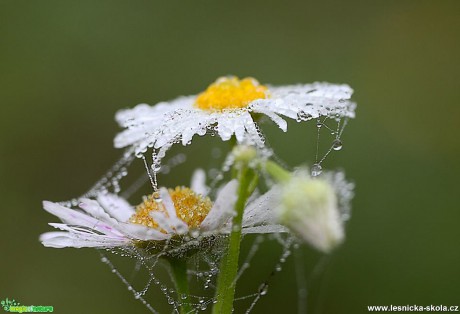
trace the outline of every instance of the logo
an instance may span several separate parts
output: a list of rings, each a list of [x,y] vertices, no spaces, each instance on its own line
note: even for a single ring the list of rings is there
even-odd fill
[[[7,298],[6,299],[1,301],[0,303],[2,307],[6,312],[21,313],[43,312],[53,312],[54,309],[53,306],[41,306],[30,305],[28,306],[22,305],[14,299],[11,300]]]

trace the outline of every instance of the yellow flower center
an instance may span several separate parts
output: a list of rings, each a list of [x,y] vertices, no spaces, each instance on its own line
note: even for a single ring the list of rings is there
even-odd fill
[[[185,187],[177,187],[174,189],[168,189],[169,194],[173,202],[176,212],[177,217],[186,223],[191,228],[198,228],[209,212],[212,206],[212,202],[208,197],[204,197],[194,192],[189,188]],[[129,222],[139,224],[153,228],[158,228],[158,224],[150,215],[150,211],[159,211],[165,213],[167,212],[162,203],[157,201],[159,197],[156,191],[153,194],[148,196],[141,204],[136,207],[136,212],[130,217]],[[166,232],[163,229],[162,232]]]
[[[218,79],[203,92],[198,95],[195,102],[195,106],[203,110],[220,111],[226,109],[235,109],[247,107],[250,102],[257,99],[268,98],[268,90],[266,86],[260,85],[258,81],[252,78],[245,78],[241,80],[233,76],[231,77],[222,77]]]

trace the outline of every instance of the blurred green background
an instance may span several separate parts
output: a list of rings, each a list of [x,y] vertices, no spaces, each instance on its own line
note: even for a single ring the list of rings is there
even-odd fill
[[[221,75],[254,76],[263,83],[282,84],[318,81],[350,84],[355,90],[354,98],[358,104],[357,118],[350,123],[343,136],[344,149],[325,160],[325,168],[342,167],[356,184],[352,218],[347,227],[347,242],[330,257],[324,271],[310,284],[309,313],[367,313],[367,305],[460,304],[460,217],[459,194],[460,39],[460,1],[233,1],[126,1],[112,0],[48,1],[0,0],[0,162],[1,220],[0,299],[11,297],[26,305],[54,305],[56,313],[143,313],[147,311],[99,260],[98,253],[91,249],[47,249],[38,242],[39,234],[51,229],[46,224],[56,219],[41,209],[41,200],[64,200],[81,194],[93,184],[122,153],[112,147],[112,138],[119,130],[114,121],[115,111],[144,102],[152,104],[184,94],[196,94]],[[270,125],[264,127],[278,155],[291,166],[312,161],[314,142],[305,140],[309,127],[291,122],[287,134]],[[283,271],[271,279],[268,295],[257,304],[253,313],[297,313],[294,264],[291,258]],[[193,147],[176,149],[189,155],[190,163],[172,177],[160,178],[164,184],[186,184],[193,167],[200,166],[210,153],[210,142],[200,141]],[[322,257],[308,248],[302,248],[307,274]],[[240,288],[259,285],[251,277],[254,266],[239,284]],[[273,254],[269,248],[263,254]]]

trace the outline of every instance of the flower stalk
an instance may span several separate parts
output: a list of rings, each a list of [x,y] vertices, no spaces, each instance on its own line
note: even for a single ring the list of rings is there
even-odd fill
[[[226,253],[223,257],[221,262],[219,275],[217,280],[216,299],[217,303],[213,306],[213,314],[230,314],[233,310],[233,305],[236,283],[235,279],[237,274],[241,239],[241,227],[244,209],[247,200],[254,190],[257,183],[258,178],[254,170],[248,167],[247,164],[242,162],[237,169],[238,173],[239,186],[238,191],[238,197],[235,206],[235,210],[236,214],[232,221],[232,230],[230,235],[228,251]]]
[[[185,296],[188,298],[189,294],[189,287],[187,275],[187,260],[182,258],[170,258],[169,261],[172,271],[173,276],[176,286],[178,298],[178,301],[180,305],[180,314],[184,314],[193,312],[193,310],[188,299],[182,297]]]
[[[280,182],[287,182],[291,179],[292,175],[292,174],[273,161],[267,160],[264,164],[264,170],[273,178],[277,181]]]

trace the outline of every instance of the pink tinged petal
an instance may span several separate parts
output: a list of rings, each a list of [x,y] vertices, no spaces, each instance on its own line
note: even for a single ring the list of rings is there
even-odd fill
[[[79,225],[91,228],[98,225],[100,222],[99,220],[92,217],[83,213],[55,203],[47,201],[43,201],[43,206],[46,211],[52,214],[61,219],[65,223],[73,225]]]
[[[60,239],[67,242],[66,246],[79,247],[111,247],[115,246],[126,245],[130,241],[123,236],[120,236],[108,234],[100,234],[91,229],[83,227],[64,224],[50,223],[49,225],[61,230],[67,231],[68,232],[56,233],[57,232],[44,234],[40,239],[44,241],[43,242],[45,246],[50,245],[50,243],[55,243],[53,239]],[[69,239],[73,241],[68,244]],[[79,241],[78,245],[74,242]],[[55,237],[52,237],[54,233]]]
[[[127,223],[119,223],[119,230],[124,233],[132,239],[145,241],[156,240],[158,241],[167,239],[171,237],[171,235],[162,233],[162,232],[156,229],[147,227],[142,225]]]
[[[114,218],[120,222],[126,222],[135,212],[134,210],[126,200],[114,194],[102,194],[102,193],[98,195],[97,199],[100,204],[106,211],[110,216]]]
[[[70,225],[74,225],[86,227],[93,229],[106,234],[110,234],[118,236],[123,235],[110,225],[107,224],[84,213],[74,210],[52,202],[44,201],[43,206],[45,210],[61,219],[61,221]]]
[[[99,247],[104,248],[122,246],[129,244],[128,240],[120,240],[112,238],[99,238],[89,235],[78,235],[67,232],[49,232],[41,235],[40,240],[45,247],[59,248],[72,247],[76,248],[89,247]]]
[[[108,224],[115,227],[118,225],[118,221],[110,216],[101,206],[97,201],[83,198],[80,201],[79,207],[95,218]]]
[[[229,219],[235,215],[234,206],[237,198],[236,191],[237,193],[238,184],[237,180],[232,180],[224,186],[218,195],[214,205],[206,217],[201,224],[199,228],[203,231],[210,231],[218,229],[224,225]]]
[[[206,183],[206,175],[204,170],[202,169],[197,169],[193,174],[191,182],[191,189],[197,194],[204,196],[206,196],[208,192],[208,188],[205,183]]]
[[[124,235],[111,227],[103,224],[102,222],[99,222],[99,225],[89,228],[89,227],[74,225],[65,224],[57,223],[49,223],[49,225],[55,228],[66,231],[77,233],[89,234],[101,236],[110,238],[119,239],[124,239],[125,237]]]

